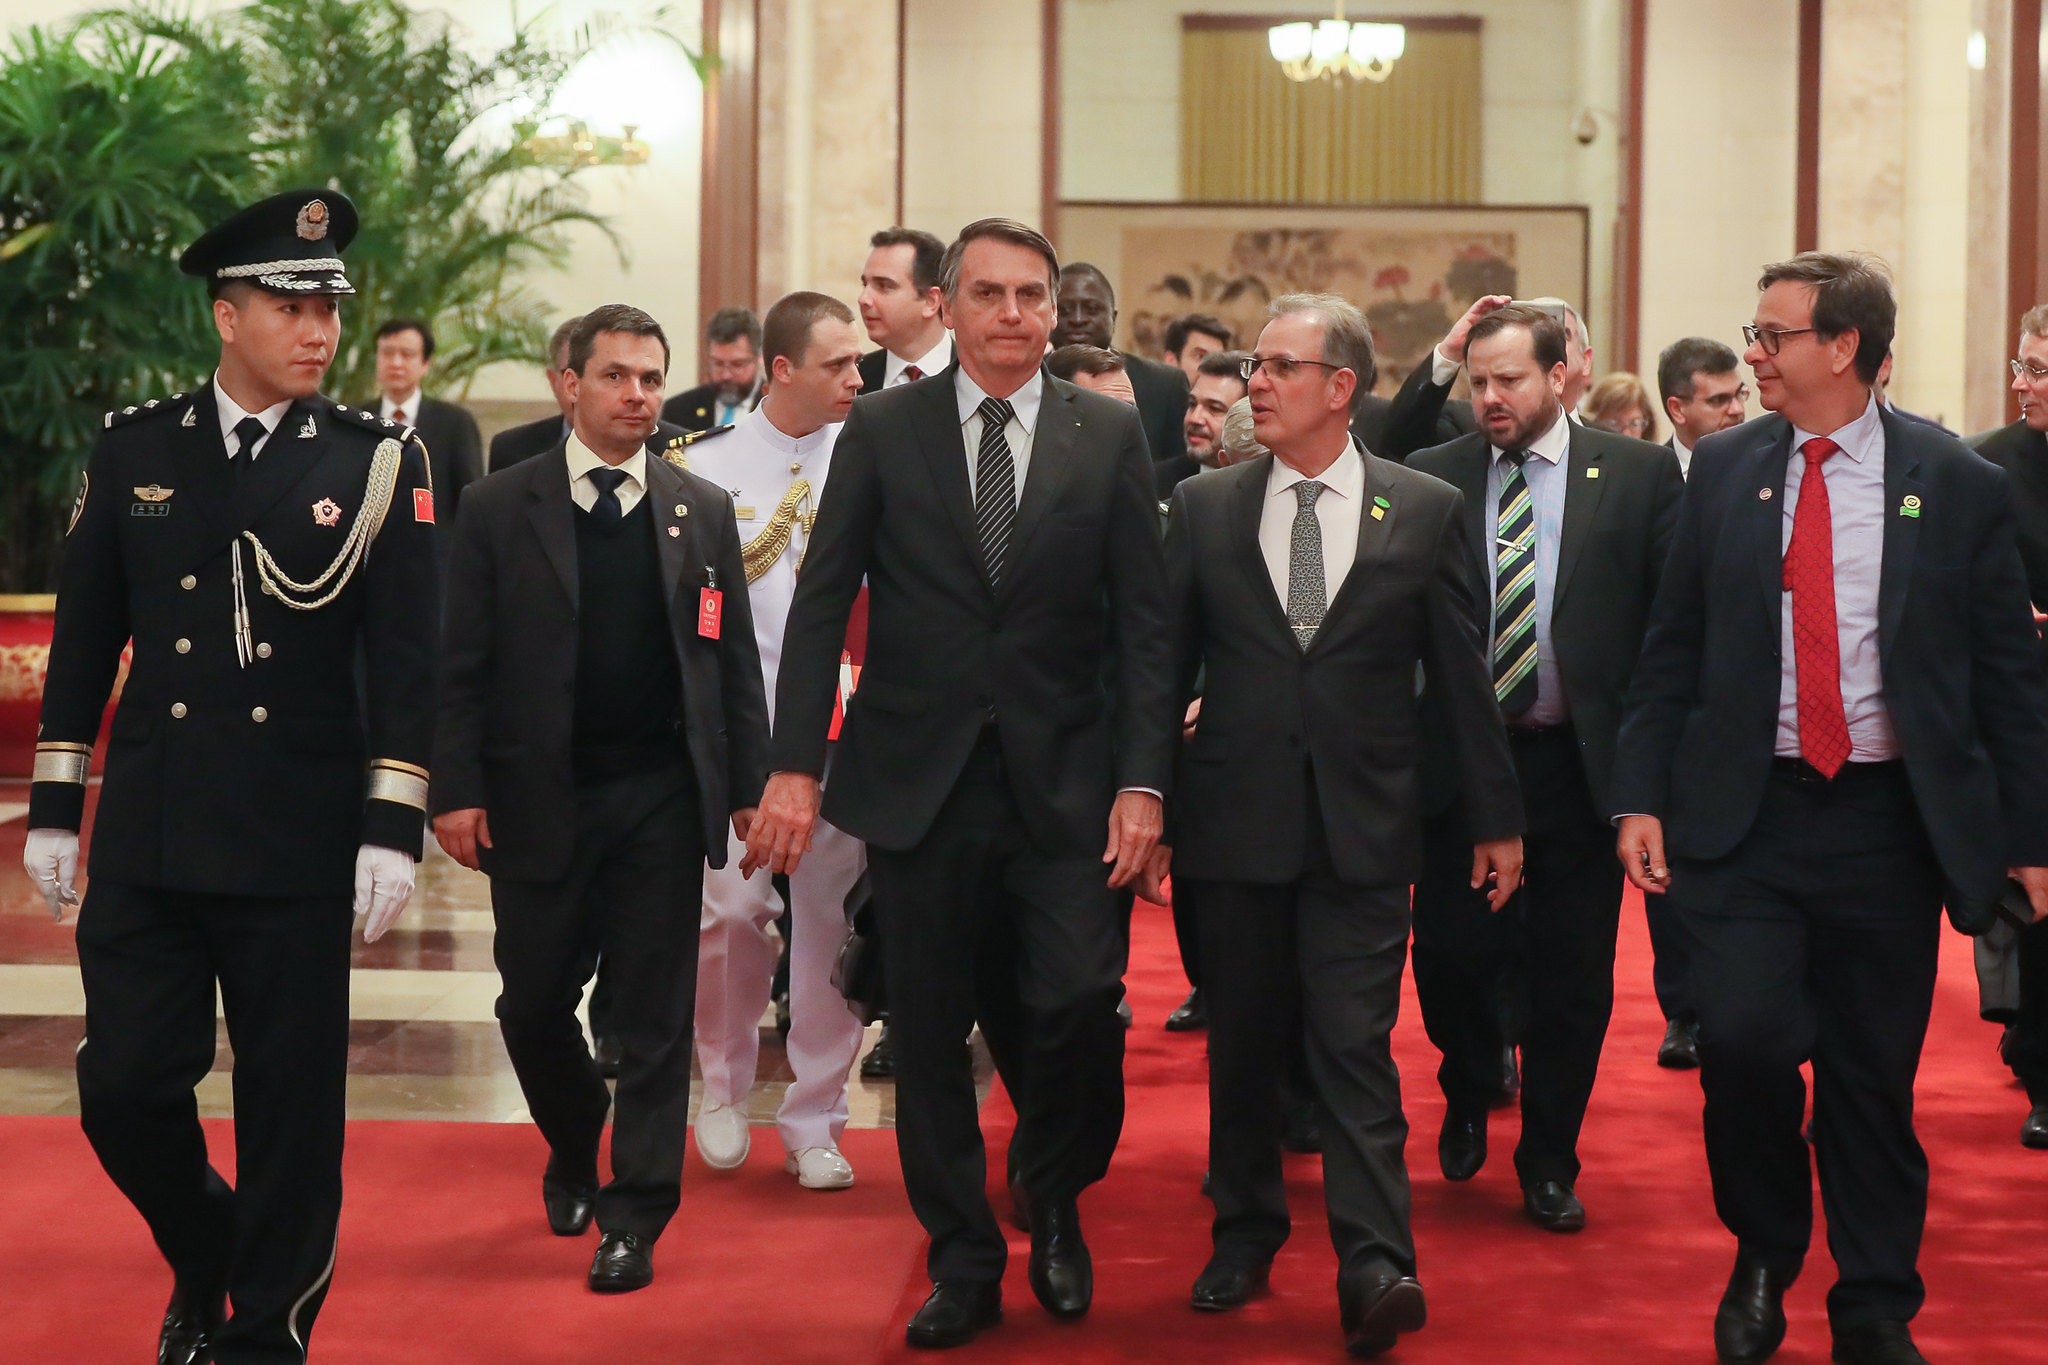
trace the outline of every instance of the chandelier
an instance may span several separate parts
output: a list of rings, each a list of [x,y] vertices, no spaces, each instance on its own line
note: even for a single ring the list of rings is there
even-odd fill
[[[1315,23],[1299,21],[1276,25],[1268,30],[1269,50],[1287,77],[1298,82],[1345,77],[1355,80],[1385,81],[1405,49],[1405,27],[1397,23],[1349,22],[1344,17],[1340,0],[1332,18]]]
[[[532,135],[523,144],[523,149],[538,164],[572,168],[581,168],[604,165],[643,165],[650,157],[650,145],[637,137],[638,127],[632,124],[623,124],[622,135],[617,137],[593,134],[584,122],[571,120],[565,134],[553,136]]]

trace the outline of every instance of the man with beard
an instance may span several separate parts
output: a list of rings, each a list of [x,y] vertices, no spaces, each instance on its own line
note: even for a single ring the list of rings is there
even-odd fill
[[[761,359],[761,322],[749,307],[730,307],[716,311],[707,326],[705,340],[705,367],[708,382],[672,396],[662,407],[660,418],[689,432],[731,425],[759,405],[764,377]]]
[[[1225,420],[1232,405],[1246,396],[1247,388],[1241,372],[1246,356],[1243,352],[1223,351],[1204,356],[1194,374],[1187,413],[1182,425],[1188,457],[1200,469],[1215,469],[1223,464],[1221,448]]]

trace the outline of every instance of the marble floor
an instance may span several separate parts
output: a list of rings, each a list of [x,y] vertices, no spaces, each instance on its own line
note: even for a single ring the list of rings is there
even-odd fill
[[[348,1109],[351,1118],[524,1122],[529,1117],[503,1048],[492,1008],[499,988],[491,957],[492,924],[486,879],[448,860],[430,841],[413,901],[394,929],[376,944],[354,944]],[[84,1001],[77,971],[73,919],[54,924],[20,864],[27,808],[25,784],[0,782],[0,1114],[75,1114],[78,1105],[71,1057],[84,1033]],[[749,1106],[755,1124],[770,1123],[791,1075],[771,1014],[763,1018],[759,1078]],[[849,1077],[850,1125],[869,1128],[894,1126],[894,1082],[862,1080],[856,1063]],[[197,1090],[202,1114],[231,1114],[231,1055],[221,1026],[214,1069]],[[977,1074],[986,1088],[988,1064],[977,1045]],[[873,1025],[862,1045],[863,1056],[880,1030]]]

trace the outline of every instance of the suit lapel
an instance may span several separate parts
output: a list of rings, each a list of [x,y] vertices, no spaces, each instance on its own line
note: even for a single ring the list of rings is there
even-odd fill
[[[1367,582],[1383,560],[1401,512],[1401,501],[1393,496],[1392,482],[1380,457],[1363,454],[1364,474],[1356,547],[1353,562],[1337,592],[1329,603],[1323,624],[1311,644],[1311,650],[1329,637],[1332,623],[1343,610],[1365,592]]]
[[[1908,446],[1907,427],[1887,411],[1881,410],[1880,417],[1884,440],[1885,523],[1879,593],[1879,642],[1881,663],[1888,662],[1893,641],[1898,637],[1905,602],[1910,590],[1911,574],[1922,520],[1925,488],[1918,476],[1919,458]],[[1901,515],[1902,508],[1922,515]]]
[[[174,452],[173,465],[177,472],[174,493],[189,500],[186,504],[196,510],[189,539],[180,555],[184,567],[192,567],[223,551],[236,532],[232,522],[234,479],[221,434],[213,387],[210,382],[189,397],[189,427],[181,417],[170,429]]]
[[[1773,637],[1779,633],[1782,609],[1784,545],[1783,540],[1784,497],[1791,438],[1790,423],[1780,418],[1768,423],[1752,453],[1752,474],[1734,489],[1738,507],[1734,514],[1750,540],[1748,552],[1759,574],[1759,604],[1767,612]]]
[[[565,444],[558,442],[551,450],[535,458],[529,518],[547,558],[553,567],[572,607],[580,602],[574,517],[576,509],[570,496]]]
[[[1592,433],[1583,428],[1568,428],[1569,445],[1563,471],[1566,483],[1559,553],[1552,598],[1553,615],[1564,599],[1574,571],[1597,517],[1607,480],[1602,467],[1603,451]]]
[[[1055,504],[1066,481],[1078,448],[1075,434],[1080,420],[1073,405],[1073,390],[1048,376],[1044,382],[1026,477],[1006,558],[1010,566],[1021,564],[1033,532],[1043,520],[1048,508]],[[1007,596],[1022,575],[1005,572],[1003,595]]]
[[[1259,539],[1260,522],[1274,456],[1264,455],[1233,469],[1242,471],[1229,495],[1229,538],[1254,599],[1261,603],[1271,622],[1293,642],[1295,638],[1286,615],[1285,605],[1276,594]]]
[[[913,427],[932,476],[943,508],[977,565],[982,563],[979,540],[975,532],[971,495],[966,464],[967,457],[950,368],[945,382],[925,385],[917,395],[922,405]]]
[[[650,455],[647,460],[648,482],[647,495],[652,515],[650,519],[662,576],[664,599],[673,609],[678,597],[684,572],[701,552],[692,529],[694,523],[708,525],[705,511],[688,490],[685,482],[663,458]]]

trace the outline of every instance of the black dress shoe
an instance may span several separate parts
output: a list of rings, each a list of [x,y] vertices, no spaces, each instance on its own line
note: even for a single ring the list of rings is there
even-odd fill
[[[2023,1146],[2035,1149],[2048,1149],[2048,1098],[2034,1104],[2028,1117],[2023,1123],[2020,1132],[2020,1141]]]
[[[1722,1365],[1757,1365],[1777,1351],[1787,1328],[1781,1298],[1798,1277],[1798,1267],[1787,1271],[1775,1270],[1740,1252],[1713,1322],[1715,1348]]]
[[[1491,1108],[1505,1108],[1515,1103],[1521,1087],[1521,1079],[1517,1051],[1513,1043],[1503,1047],[1500,1078],[1497,1091],[1491,1102]]]
[[[1031,1205],[1028,1191],[1020,1178],[1012,1177],[1007,1183],[1010,1205],[1010,1221],[1017,1230],[1028,1233],[1032,1230]]]
[[[1077,1206],[1073,1203],[1032,1203],[1032,1243],[1028,1266],[1028,1280],[1041,1305],[1052,1315],[1066,1320],[1086,1314],[1092,1301],[1092,1261],[1081,1232]]]
[[[1586,1220],[1585,1209],[1570,1186],[1556,1180],[1545,1180],[1524,1188],[1524,1211],[1530,1220],[1546,1231],[1561,1233],[1573,1233],[1583,1230]]]
[[[1831,1359],[1844,1365],[1930,1365],[1914,1343],[1906,1322],[1894,1320],[1883,1320],[1834,1331]]]
[[[1438,1150],[1441,1172],[1448,1181],[1463,1182],[1474,1177],[1484,1165],[1487,1155],[1487,1119],[1483,1113],[1475,1119],[1467,1119],[1447,1111],[1439,1137]]]
[[[590,1226],[594,1209],[594,1191],[589,1188],[560,1184],[544,1178],[542,1188],[543,1200],[549,1228],[556,1236],[573,1237],[582,1235]]]
[[[1656,1060],[1658,1066],[1667,1069],[1687,1070],[1699,1068],[1700,1064],[1697,1022],[1675,1019],[1668,1023],[1666,1033],[1657,1053]]]
[[[206,1365],[213,1360],[212,1343],[225,1316],[225,1295],[192,1293],[177,1285],[167,1306],[160,1331],[158,1365]]]
[[[931,1294],[910,1321],[906,1330],[907,1345],[918,1348],[943,1349],[963,1345],[985,1330],[1002,1322],[1000,1282],[962,1281],[942,1281],[934,1284]]]
[[[1284,1115],[1279,1143],[1284,1151],[1299,1154],[1317,1154],[1323,1150],[1323,1137],[1315,1104],[1312,1102],[1291,1110]]]
[[[1119,1001],[1116,1012],[1124,1028],[1129,1029],[1134,1026],[1134,1014],[1128,998]]]
[[[650,1252],[645,1241],[635,1234],[606,1230],[595,1253],[588,1277],[588,1287],[596,1293],[619,1293],[641,1289],[650,1284],[653,1277]]]
[[[1183,1002],[1168,1016],[1164,1026],[1167,1032],[1201,1031],[1208,1027],[1208,1018],[1205,1001],[1200,987],[1191,990]]]
[[[860,1075],[865,1079],[882,1079],[893,1078],[896,1074],[896,1055],[890,1025],[885,1021],[874,1045],[863,1058],[860,1067]]]
[[[1269,1283],[1270,1260],[1247,1260],[1244,1256],[1219,1254],[1213,1257],[1194,1282],[1190,1301],[1194,1308],[1207,1311],[1224,1311],[1240,1307]]]
[[[622,1057],[622,1046],[615,1034],[596,1037],[593,1055],[599,1072],[604,1078],[615,1079],[619,1076]]]
[[[1426,1324],[1426,1300],[1420,1282],[1380,1263],[1357,1272],[1340,1272],[1338,1286],[1340,1320],[1348,1354],[1357,1359],[1378,1355],[1393,1347],[1399,1334],[1417,1331]]]

